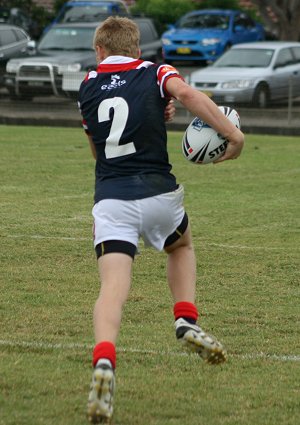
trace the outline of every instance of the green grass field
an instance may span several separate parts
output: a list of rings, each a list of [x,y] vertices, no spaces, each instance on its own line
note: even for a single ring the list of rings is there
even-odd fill
[[[187,162],[181,155],[180,133],[171,133],[169,138],[170,154],[178,180],[186,187],[185,205],[192,225],[198,262],[197,304],[201,313],[201,326],[219,337],[228,349],[228,362],[222,366],[207,366],[195,355],[185,355],[176,341],[173,327],[172,304],[165,277],[165,254],[142,248],[135,262],[132,290],[126,307],[118,345],[117,378],[114,425],[295,425],[300,423],[299,262],[300,138],[247,135],[244,153],[239,160],[217,165],[196,166]],[[91,239],[94,165],[85,136],[81,129],[0,126],[1,219],[0,223],[1,293],[0,316],[0,425],[86,425],[86,405],[91,375],[91,354],[93,346],[92,311],[98,292],[98,273]]]

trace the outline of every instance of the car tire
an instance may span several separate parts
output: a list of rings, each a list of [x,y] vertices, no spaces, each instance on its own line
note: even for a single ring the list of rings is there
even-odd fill
[[[252,101],[254,106],[260,108],[264,108],[268,107],[270,98],[270,94],[268,86],[266,84],[260,83],[256,88],[253,97],[253,101]]]
[[[160,50],[158,50],[153,62],[158,64],[162,64],[163,62],[163,58],[162,51]]]
[[[23,94],[17,95],[14,90],[8,90],[9,92],[9,98],[12,100],[14,100],[29,101],[33,99],[33,96],[29,94]]]

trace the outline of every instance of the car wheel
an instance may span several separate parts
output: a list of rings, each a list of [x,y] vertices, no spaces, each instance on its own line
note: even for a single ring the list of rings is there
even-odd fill
[[[66,92],[67,97],[74,101],[77,101],[78,100],[78,96],[79,92]]]
[[[9,98],[12,100],[20,100],[29,101],[33,99],[33,96],[29,94],[23,94],[17,95],[14,90],[9,90]]]
[[[153,63],[159,64],[163,63],[163,59],[162,54],[160,51],[157,51],[156,55],[151,58],[150,61],[155,62]]]
[[[267,85],[265,84],[259,84],[256,88],[253,97],[253,105],[259,108],[265,108],[268,106],[270,97],[269,89]]]
[[[223,53],[227,52],[232,46],[229,42],[228,45],[227,43],[224,49]]]
[[[9,98],[12,100],[17,100],[18,98],[18,97],[13,89],[8,89],[9,94]]]

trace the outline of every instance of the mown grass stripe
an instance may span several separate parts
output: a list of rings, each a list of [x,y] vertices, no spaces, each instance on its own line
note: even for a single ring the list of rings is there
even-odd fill
[[[83,343],[54,343],[39,341],[20,341],[0,340],[0,346],[7,347],[12,347],[31,348],[47,350],[74,349],[91,349],[95,346],[93,344]],[[300,356],[291,354],[289,355],[282,355],[262,353],[250,353],[245,355],[241,354],[235,354],[231,353],[230,356],[244,360],[255,360],[259,359],[270,360],[275,360],[285,362],[285,361],[296,362],[300,361]],[[177,357],[186,356],[190,354],[183,352],[175,352],[155,350],[146,350],[135,348],[125,348],[121,347],[116,350],[121,353],[130,353],[156,355],[179,356]]]
[[[39,240],[48,239],[52,240],[81,241],[92,241],[92,236],[91,238],[87,237],[76,237],[58,236],[36,235],[4,235],[6,236],[1,235],[0,238],[27,239],[35,239]],[[286,251],[286,248],[282,247],[255,246],[239,245],[233,245],[213,243],[209,243],[203,242],[203,246],[212,246],[217,248],[221,248],[237,250],[262,250],[273,251],[282,250]],[[294,246],[293,251],[297,250]]]

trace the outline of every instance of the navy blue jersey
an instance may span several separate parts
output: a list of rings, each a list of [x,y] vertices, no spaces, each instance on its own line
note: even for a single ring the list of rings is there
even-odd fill
[[[127,200],[140,199],[175,190],[177,186],[176,180],[171,171],[167,150],[167,137],[164,117],[164,113],[167,102],[164,87],[165,81],[169,78],[175,76],[180,77],[176,69],[167,65],[157,65],[139,60],[129,60],[125,57],[123,63],[117,63],[105,62],[99,65],[97,71],[91,71],[81,85],[79,95],[79,105],[83,118],[84,125],[87,132],[92,138],[97,152],[96,167],[95,202],[109,198]]]

